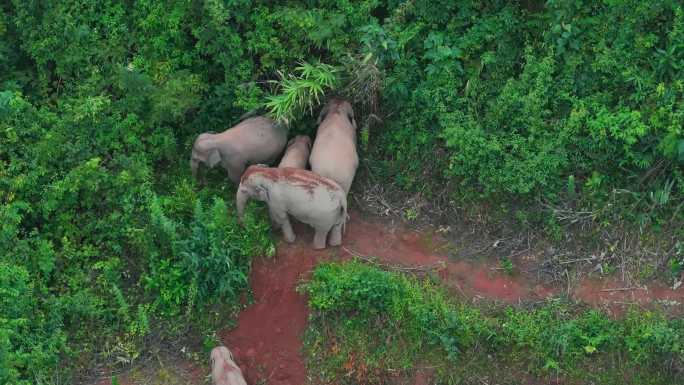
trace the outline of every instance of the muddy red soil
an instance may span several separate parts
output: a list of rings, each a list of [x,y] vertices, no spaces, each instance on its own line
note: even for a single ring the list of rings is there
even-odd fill
[[[504,303],[535,302],[551,296],[566,295],[619,316],[628,305],[634,304],[646,306],[663,300],[675,312],[684,312],[684,287],[674,290],[663,286],[633,287],[614,279],[586,279],[568,288],[549,287],[539,283],[536,278],[523,273],[509,274],[495,265],[473,260],[453,260],[446,255],[451,244],[430,231],[419,232],[400,225],[389,224],[385,221],[363,218],[357,212],[352,212],[341,247],[317,251],[311,248],[313,232],[308,226],[294,224],[297,241],[290,245],[280,240],[275,258],[259,258],[254,261],[251,279],[255,302],[240,313],[237,328],[221,331],[219,335],[223,343],[231,349],[249,384],[286,385],[306,384],[306,372],[301,352],[302,336],[307,324],[308,310],[305,297],[296,292],[296,287],[304,280],[308,279],[313,269],[320,261],[345,260],[357,255],[372,257],[378,262],[386,265],[406,267],[431,267],[455,295],[470,301],[481,299],[500,301]],[[520,255],[515,264],[531,266],[536,263],[534,256]],[[424,376],[417,374],[414,383],[425,383]]]
[[[449,244],[430,232],[422,233],[400,226],[389,226],[385,223],[363,218],[356,213],[351,213],[351,220],[348,224],[342,247],[316,251],[311,248],[312,230],[304,225],[294,225],[298,239],[292,244],[279,242],[275,259],[257,259],[254,264],[251,281],[256,303],[240,313],[237,328],[219,333],[223,343],[233,351],[237,362],[243,370],[249,384],[293,385],[306,383],[306,373],[301,352],[301,338],[306,327],[308,312],[305,298],[296,292],[297,285],[308,278],[316,264],[324,260],[345,260],[355,255],[374,256],[380,264],[406,267],[434,267],[447,286],[453,289],[455,294],[470,299],[484,298],[509,303],[539,300],[564,293],[575,299],[604,309],[618,316],[629,304],[649,305],[655,301],[666,301],[670,305],[681,309],[684,302],[684,289],[674,290],[662,286],[644,287],[627,287],[617,280],[585,280],[569,290],[543,286],[524,274],[510,275],[494,266],[472,261],[451,261],[444,251]]]

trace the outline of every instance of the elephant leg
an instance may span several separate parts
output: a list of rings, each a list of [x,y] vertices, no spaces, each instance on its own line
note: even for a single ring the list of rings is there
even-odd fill
[[[325,228],[321,227],[316,227],[313,242],[313,248],[316,249],[324,249],[326,246],[326,242],[327,236],[330,230],[330,228],[326,227]]]
[[[293,230],[286,211],[272,210],[269,206],[269,211],[271,212],[272,218],[282,229],[284,238],[286,242],[291,243],[295,241],[296,237]]]
[[[291,224],[286,214],[285,216],[285,220],[281,222],[282,229],[284,237],[284,238],[288,243],[292,243],[295,241],[296,237],[291,226]]]
[[[276,218],[276,214],[269,206],[269,214],[271,222],[272,228],[277,230],[278,229],[281,227],[281,223],[278,222]]]
[[[342,224],[337,224],[332,227],[330,233],[329,238],[329,242],[331,246],[340,246],[342,242]]]
[[[236,184],[236,185],[240,183],[240,180],[245,169],[245,162],[233,162],[231,163],[224,164],[224,168],[227,170],[228,177],[232,182]]]

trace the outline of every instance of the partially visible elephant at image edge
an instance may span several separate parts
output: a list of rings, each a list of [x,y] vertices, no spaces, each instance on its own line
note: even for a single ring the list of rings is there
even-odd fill
[[[232,354],[228,348],[224,346],[218,346],[213,348],[210,355],[210,361],[212,370],[211,374],[213,385],[247,385],[241,370],[234,360]]]

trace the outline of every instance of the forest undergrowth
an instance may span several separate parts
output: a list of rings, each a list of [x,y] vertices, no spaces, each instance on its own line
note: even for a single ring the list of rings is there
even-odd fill
[[[232,215],[234,190],[217,170],[204,188],[192,181],[188,163],[191,143],[200,132],[225,130],[251,110],[289,121],[290,135],[314,134],[316,111],[328,95],[339,94],[352,100],[359,121],[359,151],[363,162],[351,199],[360,199],[413,221],[431,222],[449,228],[448,217],[459,218],[466,226],[488,228],[493,239],[512,238],[507,247],[514,251],[530,239],[546,246],[551,265],[559,247],[573,251],[580,258],[604,253],[599,266],[607,272],[628,272],[635,279],[659,279],[675,285],[684,271],[684,131],[684,9],[678,0],[532,1],[455,1],[338,0],[271,2],[246,0],[114,1],[69,0],[54,2],[13,0],[0,3],[0,384],[70,384],[97,373],[103,366],[124,367],[144,356],[152,340],[162,345],[191,335],[201,350],[216,343],[214,331],[233,318],[249,288],[251,258],[276,252],[264,207],[251,207],[245,228],[240,228]]]

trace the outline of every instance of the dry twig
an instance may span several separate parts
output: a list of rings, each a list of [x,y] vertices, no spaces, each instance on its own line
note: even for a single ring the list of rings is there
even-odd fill
[[[639,287],[625,287],[623,288],[618,288],[606,289],[602,289],[601,292],[610,292],[623,291],[642,290],[648,290],[647,288]]]
[[[342,249],[349,254],[366,262],[384,269],[389,270],[408,273],[426,273],[432,271],[444,269],[446,265],[444,261],[439,261],[433,264],[427,265],[414,266],[410,267],[387,264],[387,263],[378,262],[378,258],[364,255],[343,246]]]

